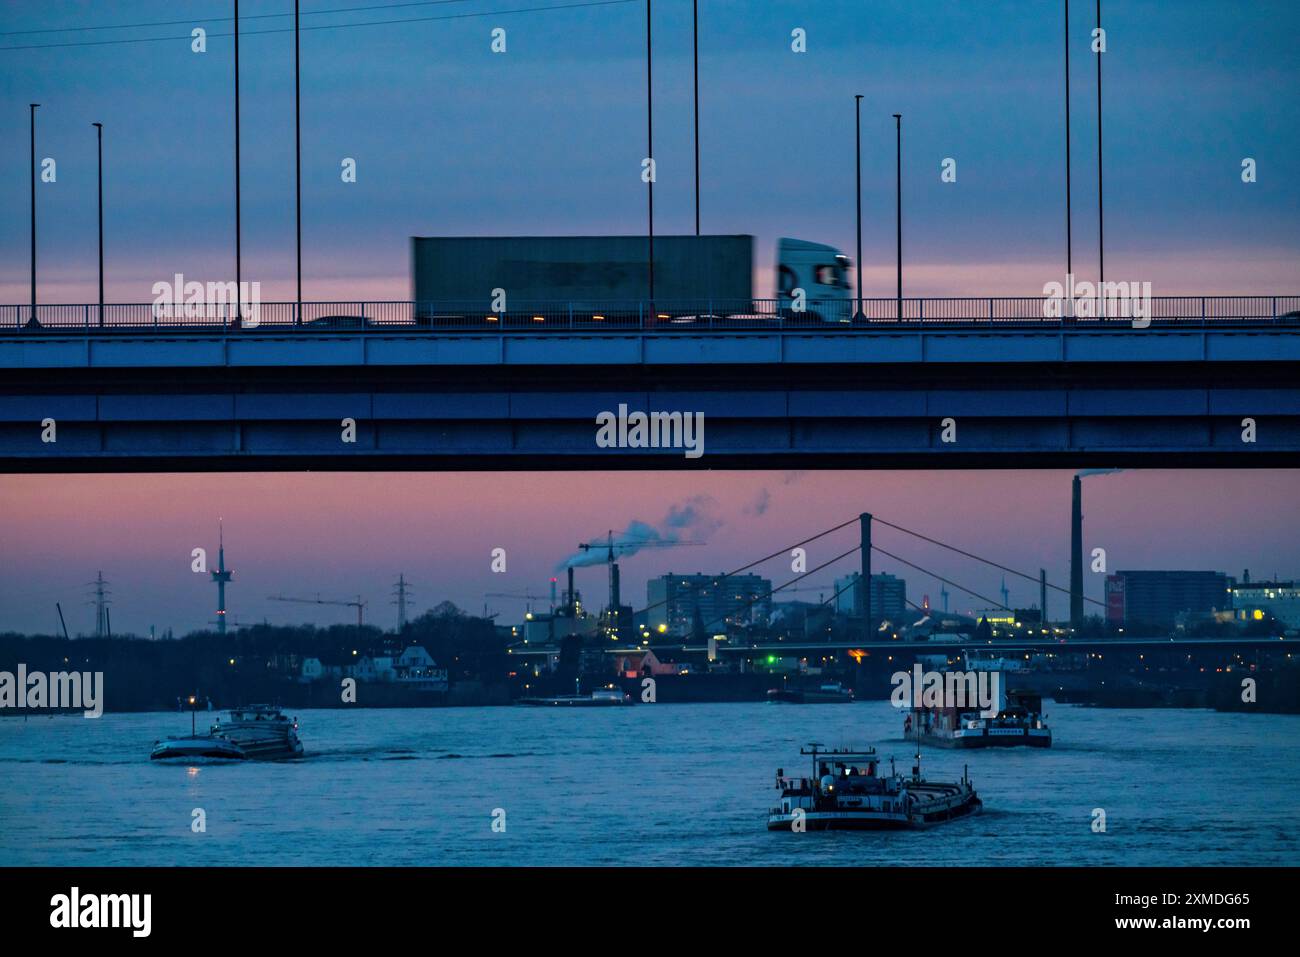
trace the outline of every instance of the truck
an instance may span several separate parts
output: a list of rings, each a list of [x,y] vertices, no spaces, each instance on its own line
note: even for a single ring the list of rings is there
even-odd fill
[[[653,296],[651,292],[647,236],[411,237],[412,296],[420,319],[434,324],[502,322],[593,324],[633,319],[648,323],[675,323],[764,321],[778,317],[813,322],[849,322],[853,304],[848,281],[849,258],[830,245],[788,238],[778,240],[776,255],[776,288],[770,300],[754,297],[755,238],[751,235],[667,235],[654,237]]]

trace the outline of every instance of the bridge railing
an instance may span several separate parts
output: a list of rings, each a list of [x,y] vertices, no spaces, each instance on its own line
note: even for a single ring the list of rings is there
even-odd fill
[[[1150,298],[1149,315],[1135,316],[1131,310],[1119,311],[1113,301],[1094,299],[1056,302],[1040,297],[919,298],[809,301],[798,311],[790,300],[722,301],[618,301],[514,302],[495,312],[490,303],[390,301],[312,302],[216,303],[174,306],[153,303],[103,304],[0,305],[0,333],[189,332],[309,332],[418,331],[460,333],[583,331],[693,332],[789,329],[797,331],[863,329],[882,331],[933,327],[1055,329],[1131,328],[1149,319],[1149,329],[1162,329],[1239,324],[1300,325],[1300,296],[1186,296]]]

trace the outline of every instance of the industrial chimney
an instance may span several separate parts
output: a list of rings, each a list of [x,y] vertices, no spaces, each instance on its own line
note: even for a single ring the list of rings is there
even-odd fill
[[[1071,541],[1070,592],[1070,624],[1076,628],[1083,624],[1083,566],[1081,484],[1081,477],[1076,474],[1073,479],[1072,490]]]

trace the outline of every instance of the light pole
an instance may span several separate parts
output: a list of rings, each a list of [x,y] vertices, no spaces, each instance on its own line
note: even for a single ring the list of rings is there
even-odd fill
[[[1096,0],[1097,35],[1094,41],[1096,45],[1098,131],[1097,150],[1098,197],[1099,286],[1098,291],[1099,301],[1102,295],[1100,286],[1104,281],[1104,240],[1102,158],[1102,55],[1104,47],[1101,30],[1101,0]]]
[[[299,0],[295,0],[294,7],[295,77],[295,158],[296,180],[296,236],[297,286],[295,324],[301,323],[302,289],[301,197],[301,145],[300,122],[300,51]]]
[[[1064,0],[1065,41],[1064,46],[1065,81],[1065,160],[1067,240],[1067,281],[1072,272],[1072,220],[1071,197],[1071,154],[1070,101],[1069,45],[1069,0]]]
[[[693,48],[694,70],[694,140],[695,162],[695,233],[698,238],[700,234],[700,164],[699,141],[699,106],[698,51],[698,0],[693,0]]]
[[[235,130],[235,222],[236,270],[236,319],[242,321],[242,280],[241,224],[240,169],[240,107],[239,84],[239,1],[234,0],[234,108]]]
[[[863,96],[859,94],[855,96],[855,147],[856,225],[856,271],[857,301],[854,316],[861,316],[863,295],[862,258],[862,208],[861,185],[861,152],[860,107]]]
[[[35,112],[40,104],[32,103],[30,107],[30,258],[30,322],[36,323],[37,284],[36,275],[36,163],[35,140]]]
[[[903,307],[902,298],[903,292],[902,269],[902,220],[901,197],[901,114],[893,114],[896,121],[896,252],[897,286],[897,317],[900,321],[903,317]]]
[[[103,194],[102,183],[103,179],[102,134],[103,124],[95,121],[92,125],[97,129],[98,174],[98,287],[99,299],[98,324],[102,327],[104,323],[104,265],[103,242]]]
[[[654,298],[654,221],[653,188],[656,171],[653,156],[653,126],[651,0],[646,0],[646,15],[647,135],[649,168],[648,175],[648,291],[652,307]]]

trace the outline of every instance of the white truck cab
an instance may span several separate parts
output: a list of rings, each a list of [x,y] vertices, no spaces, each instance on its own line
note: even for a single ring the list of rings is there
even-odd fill
[[[826,322],[850,322],[853,313],[848,271],[851,260],[832,246],[793,238],[780,238],[777,250],[777,292],[781,314],[793,317],[800,315],[794,290],[803,289],[803,314],[811,320]]]

